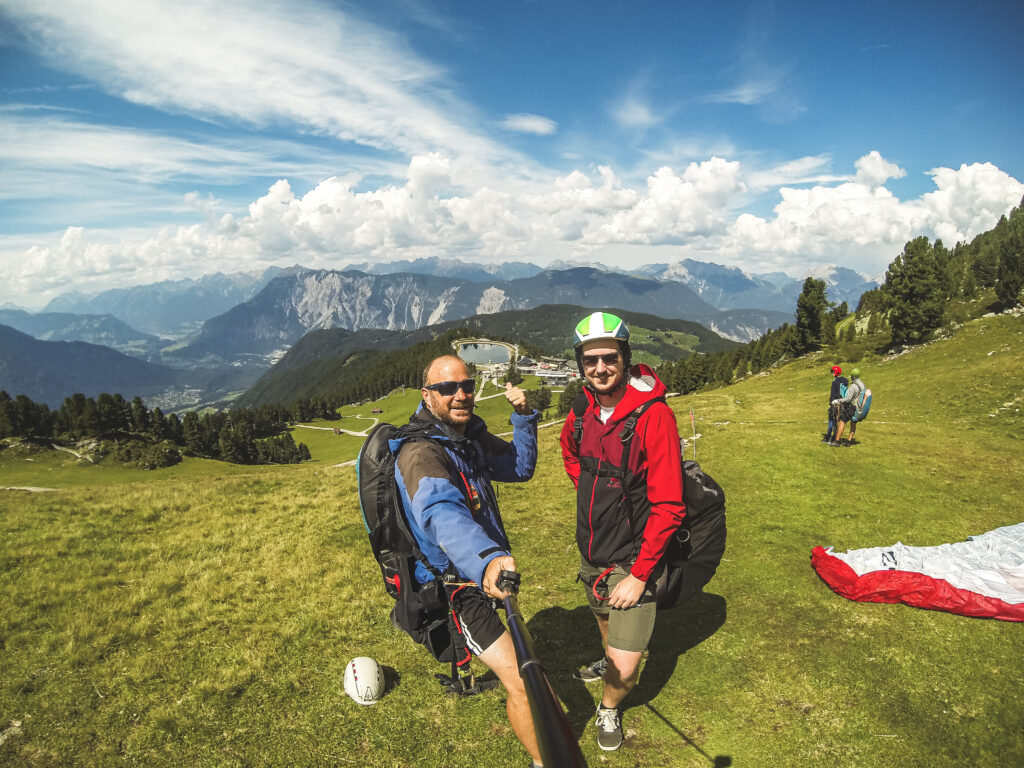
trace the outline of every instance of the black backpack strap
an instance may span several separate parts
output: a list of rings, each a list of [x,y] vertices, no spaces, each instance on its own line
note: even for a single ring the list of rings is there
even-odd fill
[[[578,448],[582,439],[583,425],[583,417],[590,403],[584,391],[582,390],[574,397],[571,408],[574,418],[574,423],[573,438]]]
[[[635,427],[640,417],[654,404],[658,402],[665,402],[664,397],[657,397],[646,402],[637,408],[624,420],[622,429],[619,434],[622,445],[622,454],[620,464],[620,477],[624,479],[628,470],[632,439],[635,433]],[[632,526],[634,517],[630,493],[623,482],[622,486],[630,525]]]

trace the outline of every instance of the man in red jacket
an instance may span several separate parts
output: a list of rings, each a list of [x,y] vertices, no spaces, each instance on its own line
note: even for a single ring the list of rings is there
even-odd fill
[[[605,657],[577,671],[575,676],[588,682],[603,681],[603,693],[596,719],[599,746],[607,752],[619,748],[623,739],[619,706],[638,679],[640,661],[653,631],[656,608],[653,598],[654,574],[668,542],[685,515],[679,441],[675,414],[664,401],[666,387],[647,365],[631,366],[628,327],[618,316],[597,311],[578,323],[574,336],[577,364],[586,381],[587,408],[578,418],[574,412],[567,417],[560,439],[565,468],[577,489],[577,542],[581,555],[580,578],[586,588],[588,601],[595,615],[605,649]],[[623,456],[622,432],[626,421],[638,412],[628,457]]]

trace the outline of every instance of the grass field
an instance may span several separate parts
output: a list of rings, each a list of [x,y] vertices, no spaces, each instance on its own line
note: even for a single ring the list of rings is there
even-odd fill
[[[934,545],[1022,521],[1024,320],[1001,317],[968,322],[955,336],[892,358],[858,362],[875,399],[870,417],[858,430],[859,446],[837,450],[821,444],[832,357],[807,358],[730,387],[673,399],[683,435],[690,435],[689,409],[696,416],[697,458],[728,494],[729,538],[725,560],[705,593],[681,608],[660,614],[649,658],[623,717],[628,741],[616,754],[598,751],[591,719],[597,691],[572,679],[570,670],[600,654],[596,630],[574,578],[573,493],[560,467],[556,428],[542,429],[540,465],[531,483],[499,487],[500,503],[524,579],[520,605],[591,766],[910,767],[1024,765],[1024,702],[1020,693],[1024,626],[897,606],[853,603],[834,595],[809,566],[811,547],[832,544],[839,550],[887,544]],[[349,451],[341,437],[323,431],[311,465],[244,468],[190,459],[172,469],[149,472],[77,465],[69,455],[0,453],[0,486],[46,486],[55,492],[0,491],[0,764],[7,766],[367,766],[371,768],[526,766],[528,761],[508,727],[500,689],[463,701],[443,696],[432,675],[444,670],[388,624],[386,598],[366,541],[351,467],[333,466]],[[344,664],[355,655],[370,655],[388,667],[390,690],[376,707],[358,707],[341,692]],[[407,418],[410,405],[398,396],[380,416],[393,422]]]

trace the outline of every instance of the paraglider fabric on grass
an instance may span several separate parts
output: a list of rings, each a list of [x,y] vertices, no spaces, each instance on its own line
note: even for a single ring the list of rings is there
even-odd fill
[[[891,546],[860,549],[842,553],[835,553],[832,547],[815,547],[812,551],[812,565],[824,581],[839,595],[855,601],[895,603],[977,617],[987,617],[1010,621],[1024,621],[1024,522],[972,536],[962,542],[926,547],[906,546],[899,542]]]

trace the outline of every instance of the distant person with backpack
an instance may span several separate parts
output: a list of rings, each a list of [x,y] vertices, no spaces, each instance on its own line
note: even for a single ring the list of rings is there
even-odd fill
[[[577,489],[576,540],[581,556],[579,577],[598,625],[606,655],[574,674],[586,682],[602,682],[603,690],[595,721],[599,748],[606,751],[618,749],[624,739],[619,706],[638,680],[640,661],[654,629],[656,607],[653,597],[655,572],[670,540],[685,516],[679,437],[674,413],[664,400],[666,387],[647,365],[632,366],[628,327],[618,316],[596,311],[576,325],[574,340],[577,365],[585,381],[586,409],[577,417],[575,407],[566,420],[560,439],[565,469]],[[628,451],[623,451],[624,422],[634,427]]]
[[[491,434],[482,419],[474,414],[475,382],[462,359],[450,354],[433,360],[424,371],[423,401],[409,421],[409,429],[419,437],[405,439],[401,430],[391,449],[396,452],[395,479],[411,530],[430,567],[417,562],[414,579],[421,584],[433,581],[437,572],[449,583],[448,599],[469,651],[495,673],[507,690],[507,712],[512,729],[537,766],[541,758],[522,678],[518,669],[512,641],[490,599],[504,596],[495,584],[501,570],[516,571],[491,481],[522,482],[531,479],[536,465],[538,412],[528,407],[524,391],[507,383],[505,395],[515,411],[512,415],[513,436],[511,444]]]
[[[855,417],[860,397],[865,392],[865,386],[860,377],[860,369],[854,368],[851,372],[852,382],[848,385],[845,396],[833,400],[832,404],[839,408],[839,419],[835,436],[830,445],[836,447],[848,445],[853,443],[856,429]],[[843,441],[842,437],[846,423],[851,425],[849,441]]]
[[[827,433],[821,442],[830,443],[837,438],[835,438],[839,416],[839,408],[838,401],[845,396],[849,381],[841,375],[842,371],[840,366],[836,365],[831,368],[833,379],[829,398],[828,419]]]

